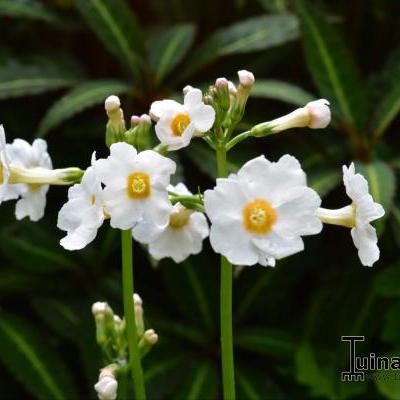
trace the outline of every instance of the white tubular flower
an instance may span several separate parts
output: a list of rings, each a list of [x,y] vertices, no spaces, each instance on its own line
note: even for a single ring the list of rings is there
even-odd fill
[[[206,132],[213,126],[215,118],[215,110],[210,106],[203,103],[201,90],[191,88],[186,92],[183,105],[173,100],[168,100],[156,101],[151,104],[150,115],[157,123],[155,127],[157,136],[161,143],[167,145],[169,150],[176,150],[188,146],[193,136]]]
[[[262,156],[249,161],[236,173],[224,179],[217,179],[217,186],[212,190],[206,190],[204,197],[204,201],[206,212],[212,223],[210,234],[211,245],[216,252],[225,256],[233,265],[253,265],[257,263],[266,266],[275,266],[275,260],[300,252],[305,248],[301,236],[317,234],[322,230],[322,222],[314,215],[321,202],[317,193],[306,186],[306,176],[297,159],[289,155],[285,155],[276,162],[270,162]]]
[[[115,400],[117,396],[118,384],[117,380],[115,378],[115,373],[113,367],[106,367],[100,373],[98,382],[96,383],[94,387],[97,393],[99,400]]]
[[[93,167],[89,167],[84,174],[81,183],[75,185],[69,188],[68,193],[68,202],[64,204],[59,213],[57,225],[59,229],[66,231],[67,235],[59,243],[67,250],[80,250],[95,239],[98,230],[103,223],[105,218],[103,203],[103,190],[100,182],[95,173]]]
[[[126,229],[131,229],[140,221],[153,225],[167,225],[169,218],[169,213],[172,207],[166,189],[170,180],[170,175],[176,171],[176,163],[168,158],[164,157],[152,150],[148,150],[138,153],[134,147],[126,143],[120,142],[112,145],[110,149],[110,156],[106,159],[100,159],[94,163],[94,168],[97,175],[104,184],[103,198],[106,209],[110,216],[110,223],[113,228]]]
[[[259,124],[253,127],[251,131],[253,136],[265,136],[272,133],[277,133],[286,130],[294,128],[308,127],[312,129],[322,129],[327,127],[331,119],[331,114],[328,101],[324,99],[321,99],[307,103],[304,107],[297,109],[286,115],[270,121]]]
[[[355,167],[353,162],[349,167],[343,166],[343,180],[346,190],[347,195],[351,198],[352,204],[337,210],[331,210],[320,208],[317,213],[319,218],[326,223],[350,227],[353,241],[358,251],[358,255],[363,266],[372,266],[380,258],[380,252],[377,243],[378,240],[375,228],[369,223],[382,217],[386,213],[380,204],[375,202],[369,193],[368,184],[366,180],[361,174],[355,173]]]
[[[9,158],[7,150],[6,140],[4,128],[0,124],[0,204],[4,201],[13,200],[18,198],[20,193],[23,188],[23,186],[15,184],[9,184],[10,171],[9,168]]]
[[[168,257],[173,259],[177,263],[181,262],[191,255],[198,254],[202,249],[203,240],[208,236],[209,231],[207,221],[203,213],[187,209],[178,203],[173,206],[169,216],[169,224],[165,226],[159,226],[158,228],[152,229],[147,226],[140,224],[133,231],[134,238],[140,242],[149,244],[148,248],[151,256],[157,260]],[[175,186],[169,185],[168,190],[179,195],[191,195],[191,193],[182,182]]]
[[[41,139],[36,139],[32,145],[21,139],[15,139],[12,144],[7,144],[7,151],[10,161],[10,181],[13,176],[18,177],[18,172],[22,170],[28,180],[29,171],[33,171],[34,175],[36,170],[46,173],[52,170],[52,164],[51,159],[47,151],[47,143]],[[20,220],[28,216],[31,221],[37,221],[43,217],[46,204],[46,195],[49,188],[49,184],[27,183],[22,184],[18,184],[21,198],[16,205],[16,218]]]

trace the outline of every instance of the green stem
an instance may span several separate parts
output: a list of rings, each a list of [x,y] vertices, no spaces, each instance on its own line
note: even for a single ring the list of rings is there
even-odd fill
[[[132,241],[131,230],[124,230],[121,235],[122,259],[123,296],[124,310],[128,340],[129,358],[130,369],[132,372],[132,376],[136,400],[145,400],[146,397],[143,374],[138,346],[138,338],[134,310],[133,293],[134,293],[133,270]]]
[[[221,255],[221,275],[220,298],[220,317],[222,364],[223,386],[224,400],[235,400],[235,386],[234,367],[233,346],[232,323],[232,280],[233,270],[232,266],[226,258]],[[226,149],[224,145],[217,148],[217,159],[218,177],[226,177],[228,173],[226,154]]]
[[[246,131],[244,132],[239,134],[235,136],[227,143],[226,147],[227,151],[231,150],[235,145],[248,138],[249,137],[251,137],[251,131]]]

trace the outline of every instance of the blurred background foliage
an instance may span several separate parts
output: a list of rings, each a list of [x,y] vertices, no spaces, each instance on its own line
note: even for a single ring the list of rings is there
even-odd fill
[[[399,1],[393,0],[314,1],[270,0],[190,0],[130,0],[0,0],[0,118],[10,139],[46,137],[55,166],[87,166],[93,149],[105,156],[103,100],[110,94],[121,95],[126,115],[146,113],[153,99],[180,95],[183,85],[206,87],[221,75],[235,80],[236,71],[245,68],[254,72],[257,80],[242,128],[279,116],[314,98],[325,97],[331,102],[334,120],[326,131],[297,130],[263,139],[250,140],[230,154],[230,167],[234,171],[245,161],[262,153],[274,160],[286,152],[299,157],[312,185],[324,199],[325,207],[339,208],[348,202],[341,183],[341,165],[354,160],[368,179],[373,197],[386,207],[386,217],[378,226],[382,257],[374,268],[361,267],[348,230],[327,226],[319,236],[306,238],[306,251],[281,262],[273,269],[254,267],[238,271],[234,286],[234,309],[238,399],[400,399],[399,379],[340,384],[340,371],[347,366],[347,345],[340,342],[340,335],[360,334],[367,337],[359,352],[400,355],[400,266],[398,258],[400,242],[400,203],[395,194],[400,161],[398,136],[400,103]],[[67,253],[57,244],[63,233],[56,229],[57,212],[67,197],[65,188],[50,189],[46,217],[38,223],[15,222],[13,203],[3,203],[0,216],[0,323],[1,399],[37,398],[48,399],[96,398],[93,387],[102,363],[95,341],[95,330],[89,306],[96,300],[106,300],[121,314],[121,295],[118,233],[104,226],[95,242],[79,253]],[[203,253],[177,266],[167,260],[156,264],[136,245],[136,288],[144,299],[146,324],[157,331],[161,340],[143,364],[150,399],[213,399],[221,397],[218,339],[218,301],[219,269],[216,257],[207,242]],[[179,165],[178,180],[184,178],[194,191],[212,186],[215,175],[214,156],[204,143],[197,141],[187,149],[173,155]]]

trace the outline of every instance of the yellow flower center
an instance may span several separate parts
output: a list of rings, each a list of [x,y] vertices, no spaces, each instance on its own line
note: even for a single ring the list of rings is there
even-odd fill
[[[135,199],[144,199],[148,197],[151,193],[150,178],[146,173],[141,172],[137,172],[128,176],[127,181],[127,193],[130,198]]]
[[[1,186],[4,182],[4,179],[3,175],[4,171],[3,170],[3,166],[1,162],[0,163],[0,184]]]
[[[173,229],[179,229],[185,226],[189,221],[190,217],[193,212],[192,210],[181,207],[183,208],[178,211],[172,212],[170,215],[169,222],[169,226]]]
[[[191,121],[190,117],[186,114],[177,114],[173,119],[171,122],[170,126],[172,131],[172,135],[177,136],[181,136]]]
[[[94,205],[96,202],[96,197],[97,196],[93,195],[91,197],[91,205]]]
[[[32,192],[34,192],[40,189],[42,185],[40,184],[28,184],[29,190]]]
[[[248,203],[243,209],[243,221],[245,229],[251,233],[260,234],[265,234],[269,232],[276,221],[277,217],[276,211],[268,201],[261,199],[257,199],[253,201]]]

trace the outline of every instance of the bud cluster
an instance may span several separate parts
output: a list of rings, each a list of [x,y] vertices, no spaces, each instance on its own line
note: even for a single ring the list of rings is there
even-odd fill
[[[108,97],[105,102],[105,108],[108,118],[108,122],[106,128],[106,143],[108,147],[117,142],[126,142],[132,145],[139,150],[150,148],[150,137],[149,133],[152,125],[149,115],[145,114],[138,116],[135,115],[131,117],[130,127],[127,131],[124,118],[124,114],[121,105],[120,99],[116,96],[113,95]]]
[[[125,319],[122,319],[114,313],[111,307],[105,302],[95,302],[92,307],[92,312],[94,316],[96,325],[96,338],[97,342],[102,349],[106,360],[110,362],[114,362],[120,365],[125,365],[128,358],[128,340]],[[142,357],[149,352],[152,346],[158,341],[158,337],[153,329],[145,330],[143,315],[142,301],[139,295],[134,293],[134,309],[138,338],[139,349]]]

